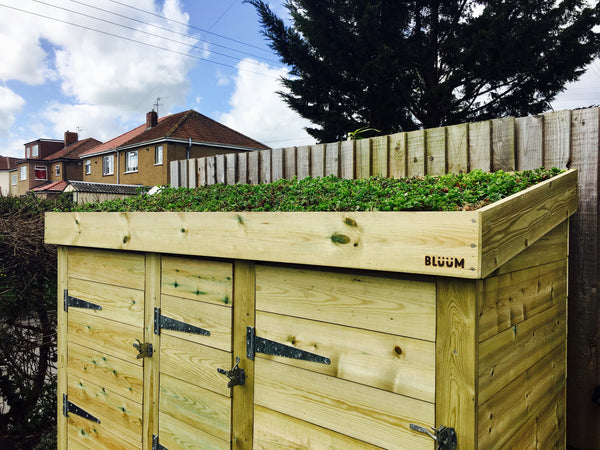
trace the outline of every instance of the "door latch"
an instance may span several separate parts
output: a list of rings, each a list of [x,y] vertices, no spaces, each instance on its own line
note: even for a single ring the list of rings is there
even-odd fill
[[[220,373],[227,376],[230,380],[227,385],[228,388],[238,385],[245,385],[245,373],[244,369],[239,368],[240,357],[236,357],[236,362],[231,370],[227,371],[225,369],[219,368],[216,370]]]
[[[137,340],[136,338],[137,343],[132,344],[134,348],[138,351],[137,359],[143,359],[141,358],[151,357],[153,353],[153,347],[151,343],[141,343],[138,338]]]
[[[417,425],[411,423],[409,426],[411,430],[419,432],[427,435],[437,442],[437,450],[455,450],[457,446],[457,436],[454,428],[448,428],[442,425],[438,428],[430,427],[435,433],[435,435],[430,432],[427,428]]]

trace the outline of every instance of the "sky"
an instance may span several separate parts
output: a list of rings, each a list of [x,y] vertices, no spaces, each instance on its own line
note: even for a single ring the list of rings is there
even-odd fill
[[[80,139],[93,137],[101,141],[109,140],[145,122],[146,113],[157,108],[159,116],[193,109],[274,148],[305,145],[315,142],[304,129],[309,123],[287,107],[276,92],[282,89],[278,79],[288,73],[261,34],[257,14],[252,6],[239,0],[0,0],[0,155],[22,157],[24,143],[41,138],[62,139],[65,131],[78,131]],[[600,62],[596,59],[578,82],[568,85],[552,104],[554,110],[600,105]],[[281,16],[286,15],[281,1],[271,1],[270,7]]]

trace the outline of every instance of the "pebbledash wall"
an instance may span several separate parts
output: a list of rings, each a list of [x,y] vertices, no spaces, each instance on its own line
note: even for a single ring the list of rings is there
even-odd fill
[[[377,175],[394,177],[466,172],[476,169],[487,171],[532,169],[540,167],[576,168],[578,172],[578,211],[571,223],[570,234],[569,316],[570,328],[569,337],[567,425],[568,444],[578,448],[600,448],[600,400],[591,401],[596,389],[600,390],[600,304],[599,291],[600,267],[598,261],[600,231],[599,226],[598,194],[600,170],[598,156],[600,152],[600,122],[599,107],[552,112],[540,115],[517,118],[510,117],[481,122],[403,133],[363,140],[278,149],[239,156],[231,155],[170,163],[171,177],[175,185],[194,186],[217,182],[236,183],[253,183],[293,177],[318,176],[333,174],[347,178]]]

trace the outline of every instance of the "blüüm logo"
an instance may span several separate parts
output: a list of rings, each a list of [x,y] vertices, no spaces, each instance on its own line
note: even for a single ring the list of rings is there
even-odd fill
[[[465,265],[464,258],[460,258],[441,256],[425,256],[425,265],[428,266],[438,267],[457,268],[463,268],[464,270]]]

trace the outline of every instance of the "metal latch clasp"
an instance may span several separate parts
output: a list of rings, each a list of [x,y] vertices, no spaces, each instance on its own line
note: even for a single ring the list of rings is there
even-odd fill
[[[137,343],[132,344],[134,348],[138,351],[137,359],[145,358],[147,357],[151,357],[153,353],[153,347],[151,343],[141,343],[138,338],[137,340],[136,338]]]
[[[457,446],[457,436],[454,428],[448,428],[442,425],[438,428],[430,427],[435,433],[435,435],[433,434],[427,429],[421,426],[410,423],[409,426],[411,430],[419,432],[427,435],[436,441],[438,445],[437,448],[439,450],[455,450]]]
[[[231,370],[227,371],[225,369],[219,368],[216,370],[220,373],[227,376],[230,380],[227,385],[228,388],[238,385],[245,385],[245,373],[244,369],[239,368],[240,357],[236,357],[236,363]]]

